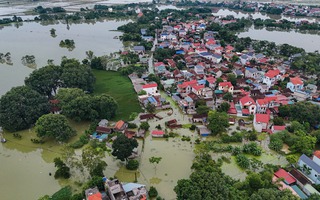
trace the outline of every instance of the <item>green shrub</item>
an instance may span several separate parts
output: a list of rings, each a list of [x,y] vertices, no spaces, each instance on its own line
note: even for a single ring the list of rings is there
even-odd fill
[[[192,131],[196,129],[196,125],[192,124],[189,129],[192,130]]]
[[[154,198],[158,196],[158,193],[155,187],[151,186],[149,190],[149,194],[150,198]]]
[[[139,165],[139,162],[136,160],[129,160],[126,166],[127,169],[130,170],[134,170],[138,169]]]
[[[133,128],[137,128],[137,125],[134,123],[128,123],[128,128],[135,129]]]

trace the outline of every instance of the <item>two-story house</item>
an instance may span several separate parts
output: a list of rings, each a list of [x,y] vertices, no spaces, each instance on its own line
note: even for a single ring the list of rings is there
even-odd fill
[[[304,154],[299,158],[298,163],[299,167],[300,166],[302,172],[308,177],[316,184],[320,184],[320,168],[319,163],[320,165],[319,158],[319,157],[315,155],[313,156],[313,160],[308,157]]]
[[[258,132],[266,131],[268,129],[268,125],[270,120],[270,115],[268,114],[256,114],[254,117],[253,125],[255,130]]]
[[[142,86],[142,90],[143,90],[149,95],[154,95],[158,93],[157,86],[158,86],[157,83],[150,83],[152,84],[147,84]]]
[[[218,88],[218,90],[220,90],[224,92],[229,92],[233,94],[234,88],[232,84],[230,83],[232,82],[220,82]]]
[[[265,74],[263,78],[263,83],[264,83],[269,86],[273,86],[276,82],[278,80],[281,78],[280,73],[281,72],[277,69],[275,70],[270,70],[266,73]]]
[[[256,80],[260,78],[260,70],[259,72],[257,68],[251,68],[247,67],[245,70],[245,77],[247,78],[251,78],[256,79]]]
[[[288,82],[286,87],[292,91],[290,92],[301,91],[303,88],[303,81],[298,77],[293,77],[295,78],[290,78],[290,82]]]
[[[251,97],[247,95],[248,96],[243,97],[239,100],[239,104],[242,110],[244,116],[245,115],[255,114],[256,110],[256,104],[255,102]]]

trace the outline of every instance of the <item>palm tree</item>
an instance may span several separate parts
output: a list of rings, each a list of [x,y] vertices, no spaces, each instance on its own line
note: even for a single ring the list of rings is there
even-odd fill
[[[305,164],[304,163],[302,170],[308,175],[312,174],[311,173],[311,168],[309,167]]]

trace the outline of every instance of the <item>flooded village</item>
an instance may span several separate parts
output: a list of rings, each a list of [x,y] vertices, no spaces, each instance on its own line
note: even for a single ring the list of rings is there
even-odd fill
[[[116,9],[107,3],[94,8],[109,13],[123,12],[134,18],[120,20],[102,19],[93,23],[71,23],[68,29],[63,21],[46,25],[34,21],[24,22],[18,27],[5,26],[0,29],[0,37],[11,38],[0,44],[0,53],[10,52],[11,65],[5,59],[0,63],[1,77],[0,93],[3,103],[11,88],[25,84],[33,88],[31,77],[41,69],[53,65],[58,66],[61,58],[61,77],[66,77],[68,67],[75,65],[88,69],[85,74],[95,76],[95,82],[84,77],[85,81],[92,82],[93,91],[83,89],[83,84],[79,84],[80,92],[74,85],[60,84],[68,80],[58,80],[59,86],[50,90],[47,101],[50,114],[46,113],[30,124],[29,128],[15,131],[1,130],[0,161],[1,192],[4,200],[10,199],[14,189],[24,191],[14,195],[13,199],[58,199],[56,191],[77,199],[198,199],[186,192],[189,185],[182,182],[194,178],[190,175],[206,169],[221,171],[222,176],[232,179],[236,190],[242,193],[244,199],[252,199],[262,189],[267,187],[298,199],[307,199],[319,195],[318,179],[320,166],[318,145],[320,117],[319,66],[319,35],[303,34],[297,31],[305,23],[311,25],[318,24],[317,18],[310,18],[310,22],[298,18],[294,21],[288,22],[284,19],[266,21],[259,27],[257,19],[244,12],[245,18],[239,18],[229,15],[236,4],[227,4],[222,8],[200,8],[176,7],[169,4],[150,8],[145,4],[133,4],[129,9],[124,6]],[[67,116],[66,121],[76,133],[65,141],[54,140],[59,136],[50,137],[40,136],[40,119],[46,115]],[[304,17],[317,17],[318,10],[303,6],[272,4],[274,8],[281,8],[285,15]],[[268,171],[269,182],[250,193],[245,193],[246,184],[256,175],[263,176]],[[35,55],[36,68],[31,68],[21,63],[21,56]],[[74,39],[76,48],[70,50],[59,47],[59,40]],[[285,45],[286,32],[279,24],[289,25],[293,42]],[[46,188],[39,191],[27,186],[27,179],[34,185],[47,184]],[[258,3],[247,3],[243,8],[255,10],[260,16]],[[266,35],[279,32],[285,39],[278,40]],[[64,174],[55,180],[57,172],[67,169],[69,176]],[[202,163],[208,154],[210,158],[210,167]],[[314,36],[314,41],[306,45],[301,35],[308,41]],[[111,101],[104,93],[110,96],[117,104],[114,109]],[[55,29],[58,34],[54,37],[50,34],[49,30]],[[128,146],[117,145],[120,139]],[[100,107],[93,105],[101,100]],[[301,46],[292,44],[299,41]],[[85,110],[86,105],[93,111]],[[104,110],[108,115],[100,114]],[[62,159],[62,165],[56,158]],[[83,13],[92,11],[88,8]],[[12,181],[13,174],[17,179]]]

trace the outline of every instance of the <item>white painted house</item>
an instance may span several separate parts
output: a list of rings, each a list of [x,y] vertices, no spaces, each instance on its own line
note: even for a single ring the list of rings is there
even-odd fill
[[[313,160],[308,157],[304,154],[299,158],[298,164],[300,167],[302,172],[308,177],[316,184],[320,184],[320,166],[317,164],[319,157],[316,156],[316,159],[315,156],[313,158],[316,160]]]
[[[149,95],[154,95],[158,93],[157,87],[157,83],[150,83],[152,84],[147,84],[142,86],[142,90],[147,91],[145,92]]]
[[[278,80],[280,80],[281,76],[280,77],[280,72],[277,68],[276,70],[270,70],[266,73],[265,74],[263,79],[263,83],[264,83],[269,86],[273,86],[276,82]]]
[[[268,114],[256,114],[254,117],[253,125],[256,131],[259,132],[266,131],[268,129],[268,125],[270,120],[270,115]]]

